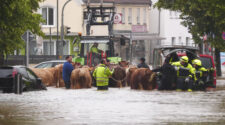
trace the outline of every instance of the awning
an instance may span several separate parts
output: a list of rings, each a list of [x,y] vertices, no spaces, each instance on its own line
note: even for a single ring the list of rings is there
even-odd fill
[[[82,36],[81,39],[81,43],[95,43],[104,44],[109,42],[109,37],[107,36]]]
[[[143,33],[115,33],[113,34],[117,37],[121,37],[122,36],[128,39],[132,38],[132,40],[162,40],[166,39],[166,38],[158,36],[157,34]]]
[[[109,40],[100,40],[95,39],[91,40],[81,40],[81,43],[95,43],[104,44],[109,42]]]

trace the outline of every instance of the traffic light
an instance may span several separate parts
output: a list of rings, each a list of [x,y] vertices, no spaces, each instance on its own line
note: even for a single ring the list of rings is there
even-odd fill
[[[78,32],[78,36],[81,37],[82,35],[82,33],[80,32]]]
[[[72,29],[70,27],[66,27],[66,34],[67,34],[71,33],[70,29]]]

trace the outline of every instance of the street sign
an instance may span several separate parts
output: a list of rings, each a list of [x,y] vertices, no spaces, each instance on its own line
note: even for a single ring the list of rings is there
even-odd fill
[[[225,40],[225,32],[223,32],[222,35],[223,40]]]
[[[114,23],[117,24],[122,24],[122,14],[120,13],[118,13],[114,15]]]
[[[147,32],[147,28],[146,25],[132,25],[132,32],[138,33],[136,32],[142,33]]]
[[[25,59],[25,64],[28,68],[29,64],[29,41],[32,41],[34,39],[34,35],[28,30],[20,37],[26,42],[26,51],[25,56],[26,54]]]
[[[28,29],[21,37],[26,43],[28,36],[29,34],[29,41],[32,41],[34,38],[34,36]]]

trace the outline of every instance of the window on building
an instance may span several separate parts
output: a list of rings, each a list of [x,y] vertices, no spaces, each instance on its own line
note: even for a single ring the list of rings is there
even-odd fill
[[[180,35],[179,39],[179,43],[181,46],[182,42],[182,37]]]
[[[42,18],[46,21],[41,25],[48,26],[53,26],[55,22],[54,21],[54,8],[48,7],[45,7],[41,8],[41,10]]]
[[[190,43],[190,38],[188,37],[186,37],[186,45],[187,47]]]
[[[171,38],[172,45],[175,45],[176,41],[176,37],[172,37],[172,40]]]
[[[63,54],[65,55],[69,55],[70,54],[69,51],[70,50],[69,47],[69,41],[65,41],[65,43],[63,47]]]
[[[129,8],[128,23],[131,24],[132,24],[132,8]]]
[[[146,12],[146,8],[144,8],[143,11],[143,24],[146,24],[147,21],[146,18],[147,20],[146,15],[147,15]]]
[[[140,24],[140,8],[137,8],[137,24]]]
[[[122,14],[122,23],[125,23],[125,8],[122,8],[121,12]]]
[[[43,54],[46,55],[54,55],[54,46],[55,48],[54,43],[55,42],[51,41],[53,42],[45,41],[43,43]]]

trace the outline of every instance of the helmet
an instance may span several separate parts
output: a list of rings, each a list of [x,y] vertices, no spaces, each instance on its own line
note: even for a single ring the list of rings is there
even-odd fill
[[[193,62],[193,64],[197,65],[198,66],[202,66],[201,60],[197,59],[196,58]]]
[[[182,61],[186,63],[188,63],[189,60],[187,56],[182,56],[180,59],[180,61]]]

